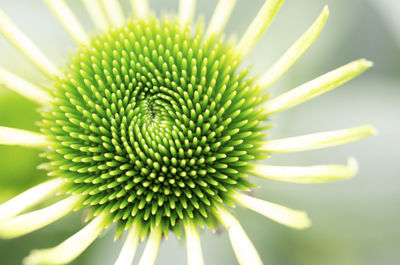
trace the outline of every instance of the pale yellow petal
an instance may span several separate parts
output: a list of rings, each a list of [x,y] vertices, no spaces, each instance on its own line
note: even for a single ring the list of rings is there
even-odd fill
[[[354,61],[348,64],[330,72],[302,85],[266,102],[262,107],[264,109],[264,113],[269,115],[275,113],[291,108],[295,106],[320,95],[340,86],[356,77],[364,72],[364,71],[373,66],[373,63],[364,59],[359,59],[361,60]]]
[[[265,31],[268,27],[278,12],[284,1],[285,0],[267,0],[262,7],[242,37],[237,46],[237,51],[240,57],[243,58],[247,56],[256,44]]]
[[[312,224],[306,212],[302,211],[295,210],[276,204],[259,199],[251,197],[239,192],[234,192],[231,196],[237,203],[245,207],[261,214],[279,223],[295,229],[303,229],[307,228]]]
[[[101,233],[110,223],[109,218],[106,214],[101,214],[93,220],[81,230],[54,248],[38,250],[33,250],[28,257],[25,258],[23,262],[24,265],[38,265],[49,264],[60,265],[69,263],[81,254]]]
[[[17,215],[23,211],[39,203],[45,199],[53,195],[64,187],[67,183],[62,179],[53,179],[38,185],[20,194],[6,202],[0,205],[0,222],[11,218]]]
[[[140,236],[140,232],[139,228],[135,225],[133,225],[128,234],[124,244],[118,258],[114,264],[115,265],[131,265],[133,261],[139,241]]]
[[[1,9],[0,11],[0,33],[16,48],[33,64],[44,74],[49,78],[53,80],[55,76],[60,76],[61,74],[57,68],[37,47],[8,17]]]
[[[238,221],[225,209],[219,207],[216,212],[218,218],[227,230],[228,231],[230,240],[237,259],[240,265],[261,265],[263,264],[256,249],[248,237]]]
[[[0,126],[0,144],[5,145],[14,145],[27,147],[44,148],[49,147],[49,142],[46,136],[41,134],[24,130]]]
[[[317,149],[340,145],[349,143],[363,139],[363,138],[377,134],[376,130],[373,126],[365,125],[365,126],[333,131],[323,132],[307,135],[288,138],[283,139],[269,140],[264,143],[260,148],[262,150],[266,152],[273,153],[277,153],[294,152]]]
[[[24,214],[15,217],[10,219],[5,220],[4,222],[0,222],[0,237],[9,239],[21,236],[37,230],[60,219],[65,216],[72,211],[82,202],[82,198],[79,196],[72,196],[45,208]]]
[[[322,165],[303,167],[275,166],[266,165],[258,164],[253,164],[250,173],[258,177],[280,181],[298,183],[321,183],[342,180],[352,178],[358,171],[358,165],[355,159],[350,158],[347,166],[339,165]]]
[[[161,240],[162,232],[161,227],[157,226],[154,230],[151,231],[145,248],[138,265],[151,265],[155,264],[156,258],[157,257],[160,244]]]
[[[88,36],[76,17],[68,6],[64,0],[43,0],[46,4],[55,15],[62,25],[67,32],[77,44],[83,44],[88,45],[90,41]]]
[[[205,38],[209,38],[213,35],[219,35],[224,29],[235,6],[237,0],[219,0],[217,5],[211,18],[208,26],[206,31]]]
[[[186,221],[188,222],[184,222],[184,228],[186,237],[187,251],[187,264],[190,265],[204,265],[200,240],[200,238],[195,224],[190,221]]]
[[[49,93],[42,89],[15,75],[1,68],[0,69],[0,86],[3,86],[39,104],[45,105],[49,105],[52,101],[52,99]]]
[[[296,62],[313,43],[322,30],[329,15],[329,10],[326,5],[323,10],[319,16],[313,24],[283,55],[266,73],[262,75],[257,83],[262,89],[266,89],[276,81]]]

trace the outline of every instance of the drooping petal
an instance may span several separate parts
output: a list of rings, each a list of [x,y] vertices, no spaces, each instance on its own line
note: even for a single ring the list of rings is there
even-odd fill
[[[363,138],[377,134],[376,129],[372,126],[366,125],[358,127],[340,130],[324,132],[301,136],[282,139],[272,140],[267,141],[259,148],[262,150],[269,153],[277,153],[294,152],[317,149],[329,147],[339,145],[345,144],[363,139]]]
[[[358,165],[355,159],[350,158],[347,166],[339,165],[322,165],[303,167],[274,166],[257,164],[253,164],[250,173],[256,176],[263,178],[287,182],[300,183],[321,183],[342,180],[352,178],[358,171]]]
[[[216,213],[218,218],[227,230],[229,234],[229,236],[231,243],[239,264],[242,265],[261,265],[263,264],[256,249],[247,236],[240,224],[227,210],[222,208],[218,208]]]
[[[116,0],[102,0],[102,3],[106,14],[111,24],[116,27],[120,27],[124,24],[125,18],[120,3]]]
[[[49,93],[38,87],[15,75],[1,68],[0,69],[0,86],[3,86],[29,99],[39,104],[45,105],[49,105],[52,100]]]
[[[101,214],[101,215],[97,217],[82,229],[59,245],[53,248],[47,249],[37,250],[33,250],[28,257],[25,258],[23,262],[24,265],[31,265],[54,264],[60,265],[69,263],[81,254],[101,233],[110,223],[109,217],[105,214]]]
[[[52,80],[55,76],[60,76],[60,73],[56,66],[46,57],[26,35],[14,24],[2,10],[0,10],[0,33],[16,48],[29,60],[44,74]]]
[[[98,0],[83,0],[83,4],[84,4],[87,11],[88,11],[89,15],[95,26],[99,29],[103,31],[107,30],[109,26],[109,23],[107,18],[104,12],[103,8]]]
[[[24,130],[5,127],[0,126],[0,144],[5,145],[15,145],[28,147],[43,148],[48,147],[49,143],[46,139],[46,136],[41,134],[28,131]]]
[[[17,215],[23,211],[37,204],[60,190],[67,183],[62,179],[53,179],[38,185],[20,194],[8,201],[0,205],[0,222],[4,221]]]
[[[65,2],[64,0],[43,0],[46,4],[55,15],[62,25],[67,32],[77,44],[85,44],[85,45],[89,44],[89,38],[85,31],[75,16],[72,11]]]
[[[198,232],[196,226],[193,222],[188,221],[184,223],[184,228],[186,237],[187,251],[187,264],[190,265],[204,265],[200,240]]]
[[[351,80],[359,75],[369,68],[373,66],[373,63],[364,59],[360,59],[352,62],[328,73],[289,91],[263,104],[264,113],[269,115],[275,113],[288,109],[327,92]]]
[[[303,229],[308,228],[311,224],[311,222],[306,213],[307,212],[290,209],[286,207],[276,204],[259,199],[251,197],[239,192],[235,192],[235,193],[231,195],[232,199],[236,201],[239,204],[243,206],[261,214],[281,224],[297,229]]]
[[[272,21],[282,5],[285,0],[267,0],[262,7],[255,18],[250,25],[242,37],[238,44],[237,49],[240,58],[243,58],[247,56],[256,44],[264,32],[268,27]]]
[[[160,226],[158,226],[153,230],[151,231],[145,248],[138,265],[153,265],[155,262],[158,252],[161,240],[162,231]]]
[[[140,236],[140,230],[135,224],[130,230],[128,234],[119,256],[114,265],[131,265],[133,261],[136,251]]]
[[[225,27],[233,10],[236,3],[236,0],[219,0],[219,1],[210,20],[205,36],[205,38],[208,38],[213,35],[217,35],[221,33]]]
[[[148,2],[148,0],[131,0],[131,3],[135,16],[141,19],[146,19],[150,14],[150,10]]]
[[[179,9],[178,16],[180,21],[182,25],[183,26],[192,22],[193,19],[195,14],[196,0],[180,0],[179,3]]]
[[[13,238],[18,237],[39,229],[58,220],[66,215],[75,209],[82,200],[81,196],[72,196],[43,209],[37,210],[32,212],[17,216],[13,218],[5,220],[4,222],[0,222],[0,238]]]
[[[266,89],[276,81],[296,62],[313,43],[323,28],[327,19],[329,15],[329,10],[327,6],[325,6],[321,13],[314,23],[284,54],[265,74],[260,77],[258,84],[262,89]]]

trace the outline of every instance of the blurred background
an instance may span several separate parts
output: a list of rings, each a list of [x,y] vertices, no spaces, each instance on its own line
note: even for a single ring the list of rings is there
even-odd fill
[[[360,164],[360,173],[350,181],[319,185],[300,185],[253,179],[261,188],[256,191],[258,197],[297,209],[305,209],[313,220],[313,226],[304,232],[289,229],[242,208],[236,208],[236,214],[261,255],[265,265],[388,265],[399,264],[400,256],[400,32],[400,0],[287,0],[276,18],[245,63],[254,66],[254,73],[266,70],[312,23],[326,3],[332,10],[327,25],[313,46],[280,81],[270,88],[270,93],[274,96],[355,59],[366,58],[375,62],[375,67],[357,79],[325,95],[283,113],[273,116],[271,122],[277,125],[271,132],[271,139],[351,127],[366,124],[373,124],[379,131],[379,135],[356,143],[324,150],[276,155],[266,162],[275,165],[296,165],[301,166],[318,164],[345,163],[349,156],[355,156]],[[0,6],[55,63],[62,65],[75,50],[75,46],[53,15],[41,1],[21,0],[0,0]],[[0,146],[0,202],[45,179],[45,172],[35,169],[41,160],[37,151],[24,148]],[[21,238],[6,241],[0,240],[1,265],[18,265],[31,249],[52,247],[77,231],[82,226],[81,213],[75,213],[46,228]],[[33,130],[37,130],[35,123],[41,117],[34,111],[39,107],[0,86],[0,125]],[[201,236],[206,265],[237,264],[225,230],[214,234],[206,229]],[[71,265],[113,264],[118,254],[123,241],[112,242],[113,234],[111,230],[96,242]],[[21,75],[39,85],[51,85],[0,35],[0,66]],[[241,35],[263,4],[263,0],[239,0],[226,29],[226,33]],[[186,264],[186,251],[184,243],[171,236],[167,241],[162,243],[156,264],[163,265],[169,264],[178,265]],[[68,0],[71,6],[89,32],[93,32],[93,27],[80,0]],[[159,14],[161,10],[174,12],[178,5],[177,0],[150,0],[151,7]],[[217,1],[212,0],[200,0],[196,12],[209,20]],[[131,10],[127,0],[122,0],[126,14]],[[137,258],[143,248],[141,243]]]

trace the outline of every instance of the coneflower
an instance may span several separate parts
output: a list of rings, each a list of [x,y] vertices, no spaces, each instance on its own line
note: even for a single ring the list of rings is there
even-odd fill
[[[375,133],[374,128],[369,125],[284,139],[267,139],[268,117],[272,114],[283,111],[331,90],[354,78],[373,65],[364,59],[352,62],[293,89],[271,100],[265,90],[285,73],[311,45],[325,24],[329,12],[326,6],[311,26],[268,71],[256,77],[249,76],[249,69],[242,69],[241,64],[267,28],[282,5],[284,0],[267,0],[239,41],[225,40],[222,33],[235,4],[236,0],[220,0],[207,27],[200,19],[194,22],[195,0],[181,0],[178,15],[158,17],[153,15],[146,0],[132,0],[133,17],[126,20],[117,0],[83,0],[94,23],[99,28],[99,35],[89,36],[63,0],[44,0],[79,47],[65,68],[57,67],[27,38],[5,14],[0,11],[0,32],[49,79],[52,89],[38,87],[4,69],[0,69],[0,84],[42,105],[40,112],[43,118],[40,124],[41,134],[10,128],[0,127],[0,144],[40,148],[48,162],[39,167],[48,171],[51,179],[19,195],[0,206],[0,238],[11,238],[23,235],[43,227],[76,210],[86,209],[88,225],[55,248],[33,251],[24,261],[25,265],[69,263],[85,250],[105,229],[114,223],[117,227],[116,238],[127,230],[126,241],[115,265],[131,265],[139,241],[148,238],[139,265],[154,265],[162,236],[167,237],[170,231],[179,236],[183,233],[186,239],[189,265],[203,265],[198,227],[208,226],[212,229],[220,225],[226,227],[239,264],[244,265],[262,264],[260,257],[239,223],[228,209],[237,205],[248,208],[284,225],[297,229],[310,227],[310,221],[305,212],[294,210],[244,194],[253,186],[248,176],[298,183],[319,183],[352,178],[357,171],[357,163],[352,157],[347,165],[321,165],[305,167],[293,167],[268,165],[262,160],[274,153],[294,152],[328,147],[355,141]],[[38,210],[28,211],[49,199],[53,201],[57,194],[59,199],[56,203]]]

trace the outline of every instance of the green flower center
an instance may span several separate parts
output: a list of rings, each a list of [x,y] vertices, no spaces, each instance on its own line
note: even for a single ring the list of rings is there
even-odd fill
[[[220,39],[204,39],[201,25],[193,32],[172,19],[166,18],[161,21],[155,19],[130,21],[120,28],[93,38],[89,47],[82,47],[73,59],[66,72],[67,78],[61,79],[56,83],[55,100],[51,111],[43,112],[42,130],[53,138],[52,150],[45,154],[50,161],[51,175],[64,177],[71,182],[68,193],[85,195],[84,205],[91,206],[93,216],[105,212],[113,213],[113,219],[123,227],[132,222],[140,223],[144,228],[161,224],[164,232],[180,230],[179,223],[187,218],[213,225],[215,206],[222,203],[230,205],[229,192],[244,189],[252,186],[246,179],[249,161],[262,158],[258,148],[265,135],[260,125],[265,118],[256,107],[262,100],[245,71],[239,71],[237,57],[232,46]]]

